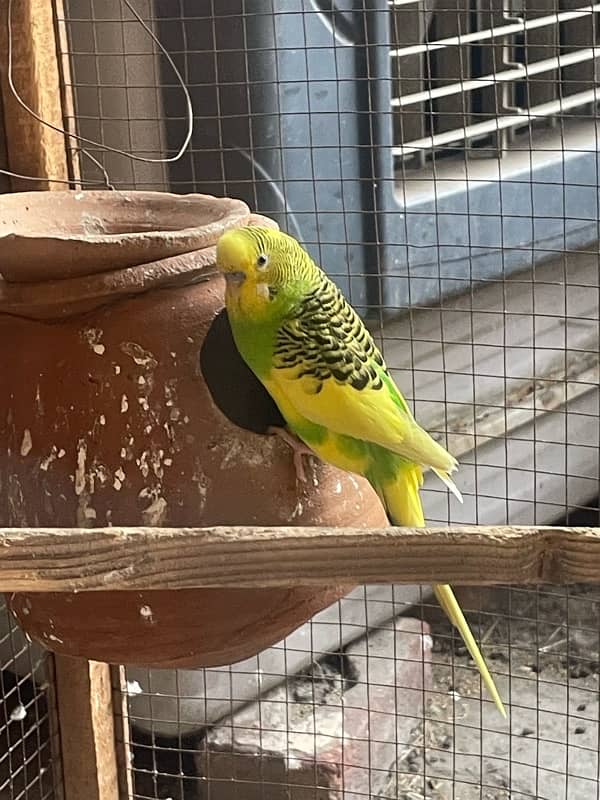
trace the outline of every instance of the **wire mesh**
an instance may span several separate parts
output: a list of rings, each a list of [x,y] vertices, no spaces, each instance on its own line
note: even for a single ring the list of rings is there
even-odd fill
[[[300,238],[365,316],[418,420],[460,458],[461,507],[428,478],[422,495],[429,522],[599,524],[599,277],[598,268],[597,7],[567,0],[310,2],[299,0],[137,0],[135,7],[172,56],[189,89],[195,111],[192,145],[176,165],[137,164],[97,146],[76,154],[83,177],[98,179],[98,161],[114,187],[202,191],[241,197]],[[132,789],[135,798],[372,796],[400,800],[525,800],[599,800],[598,744],[599,598],[595,587],[463,589],[459,594],[511,712],[506,725],[482,695],[479,679],[461,644],[423,588],[361,587],[280,644],[241,664],[205,671],[120,670],[114,685],[122,709]],[[172,154],[185,136],[184,100],[171,69],[139,24],[118,0],[68,0],[64,13],[75,114],[66,122],[89,139],[144,155]]]
[[[3,599],[0,605],[0,692],[2,709],[0,715],[0,800],[57,800],[62,797],[61,788],[62,784],[55,717],[54,698],[51,689],[51,664],[46,653],[39,647],[29,642],[8,611]]]

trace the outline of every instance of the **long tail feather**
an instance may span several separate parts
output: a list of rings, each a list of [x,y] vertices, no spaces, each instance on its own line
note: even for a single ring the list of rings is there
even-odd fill
[[[422,474],[420,468],[416,466],[402,469],[396,480],[376,488],[386,508],[392,524],[410,527],[423,527],[425,523],[419,491],[422,481]],[[452,623],[458,630],[481,675],[483,681],[499,712],[506,718],[506,711],[485,660],[475,640],[458,602],[450,586],[446,584],[433,585],[435,595],[442,608]],[[454,486],[453,482],[445,475],[439,475],[446,484]]]
[[[485,660],[474,638],[460,606],[450,586],[446,584],[438,584],[433,586],[435,596],[450,620],[459,632],[482,677],[484,683],[497,708],[504,718],[508,717],[494,681],[490,673]]]

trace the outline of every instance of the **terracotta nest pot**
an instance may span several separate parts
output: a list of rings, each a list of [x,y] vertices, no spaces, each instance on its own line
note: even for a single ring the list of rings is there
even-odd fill
[[[33,195],[0,196],[0,230],[7,232],[0,254],[0,368],[8,389],[0,395],[0,523],[4,526],[104,527],[109,525],[190,526],[235,525],[386,525],[378,498],[365,481],[315,462],[310,483],[298,483],[287,444],[265,433],[270,425],[283,424],[277,408],[238,355],[223,307],[223,282],[214,265],[216,239],[224,229],[250,223],[275,224],[253,215],[241,201],[200,196],[159,195],[147,192],[35,194],[36,217],[28,232]],[[21,593],[8,598],[15,615],[30,636],[57,653],[115,663],[165,667],[217,666],[244,659],[275,643],[351,588],[344,586],[250,590],[112,591],[71,594]],[[161,259],[140,262],[139,222],[131,221],[131,231],[124,229],[123,207],[137,209],[131,220],[142,219],[144,202],[149,204],[153,230],[146,232]],[[86,214],[92,206],[104,232],[100,238],[89,232]],[[5,248],[17,238],[28,243],[19,260]],[[195,227],[184,228],[187,238],[172,233],[173,224],[189,225],[192,207]],[[67,218],[56,224],[56,208]],[[118,263],[111,259],[117,241]],[[191,251],[181,253],[183,238]]]

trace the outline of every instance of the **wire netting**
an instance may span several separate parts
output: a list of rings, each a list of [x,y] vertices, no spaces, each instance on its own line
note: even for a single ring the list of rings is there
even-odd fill
[[[0,609],[0,800],[58,800],[62,797],[61,790],[62,782],[52,680],[52,664],[46,652],[28,640],[8,611],[2,597]]]
[[[597,7],[569,0],[333,2],[298,0],[135,0],[134,7],[168,52],[189,90],[194,109],[192,144],[177,163],[142,163],[86,142],[72,145],[81,176],[113,187],[205,192],[240,197],[299,238],[363,313],[419,422],[439,438],[461,462],[458,484],[466,501],[461,507],[428,477],[422,497],[430,523],[519,524],[599,524],[599,336],[597,78]],[[600,796],[598,749],[599,598],[595,587],[479,588],[458,591],[510,710],[505,724],[484,696],[474,667],[424,587],[361,587],[280,644],[239,665],[204,671],[119,670],[114,682],[119,708],[123,703],[131,789],[136,798],[241,797],[360,797],[448,800],[597,800]],[[90,140],[152,159],[174,154],[187,134],[185,97],[171,64],[125,4],[115,0],[68,0],[64,6],[66,82],[75,100],[67,127]]]

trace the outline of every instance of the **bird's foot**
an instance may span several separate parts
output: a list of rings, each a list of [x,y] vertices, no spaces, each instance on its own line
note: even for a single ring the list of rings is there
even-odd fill
[[[293,461],[297,479],[306,484],[307,478],[303,461],[303,456],[315,456],[314,452],[307,446],[296,436],[286,429],[281,427],[272,426],[268,428],[267,433],[271,435],[276,435],[286,442],[293,452]]]

